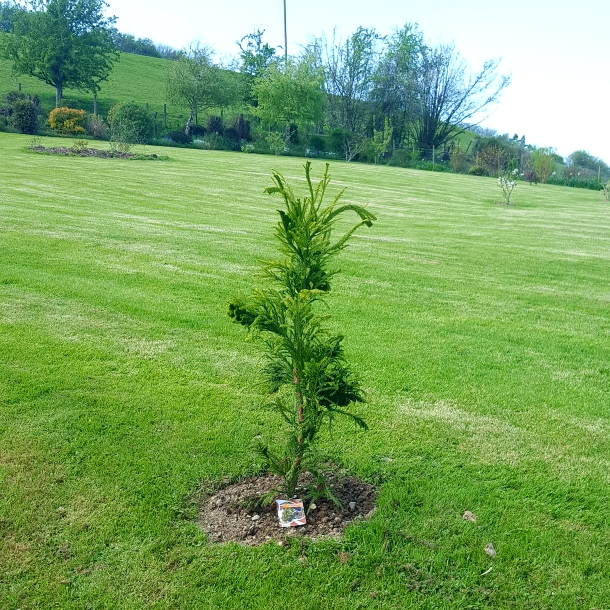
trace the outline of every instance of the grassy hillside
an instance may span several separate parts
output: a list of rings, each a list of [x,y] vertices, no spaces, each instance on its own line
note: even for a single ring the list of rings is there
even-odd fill
[[[102,84],[98,97],[98,112],[104,116],[113,105],[120,101],[124,102],[135,101],[143,105],[149,103],[149,111],[158,113],[160,119],[163,114],[163,106],[166,102],[165,95],[165,81],[168,68],[171,64],[169,60],[122,53],[119,60],[116,64],[107,81]],[[13,77],[11,73],[11,62],[0,58],[0,97],[9,91],[16,90],[19,82],[22,83],[22,90],[26,93],[39,96],[44,107],[50,110],[55,106],[55,92],[54,88],[37,79],[26,76]],[[90,112],[93,111],[93,95],[65,88],[64,97],[78,102],[78,106]],[[188,115],[184,108],[177,108],[170,105],[168,109],[168,122],[184,125]]]
[[[343,540],[251,548],[210,545],[194,524],[194,499],[210,486],[258,471],[248,447],[255,434],[279,430],[279,420],[265,408],[264,390],[256,384],[259,353],[225,314],[227,298],[250,289],[256,260],[270,255],[278,201],[262,193],[274,167],[302,187],[302,159],[174,149],[167,163],[42,156],[24,150],[28,137],[0,134],[2,189],[0,204],[0,603],[1,608],[147,609],[276,607],[295,599],[301,608],[534,609],[606,608],[610,596],[610,507],[607,500],[610,481],[610,341],[608,271],[610,263],[610,207],[594,191],[519,184],[513,195],[516,207],[499,207],[496,180],[333,162],[333,190],[347,185],[346,201],[369,205],[379,222],[360,232],[342,258],[331,301],[335,321],[346,336],[347,353],[364,379],[370,402],[359,410],[371,427],[367,434],[341,423],[323,449],[350,471],[380,485],[379,509],[370,522],[352,525]],[[461,520],[465,509],[477,514],[476,524]],[[498,550],[493,560],[483,552],[488,542]]]

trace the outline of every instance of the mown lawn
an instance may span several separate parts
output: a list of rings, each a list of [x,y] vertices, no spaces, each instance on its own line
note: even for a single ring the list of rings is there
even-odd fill
[[[519,184],[513,195],[515,208],[495,205],[501,194],[493,179],[340,163],[332,163],[333,187],[348,186],[345,200],[367,205],[379,218],[371,229],[362,228],[343,257],[330,302],[337,326],[345,333],[348,356],[363,377],[370,403],[360,409],[371,427],[367,434],[342,423],[324,443],[325,453],[349,471],[379,485],[378,511],[370,522],[351,526],[343,540],[253,548],[209,545],[194,523],[197,498],[223,481],[256,473],[260,466],[248,448],[255,434],[280,430],[276,416],[268,411],[258,376],[259,353],[225,314],[228,298],[250,289],[257,260],[271,253],[278,201],[264,194],[273,167],[303,185],[301,159],[177,149],[170,150],[171,161],[132,161],[40,156],[27,151],[28,136],[0,135],[0,609],[60,608],[103,609],[268,608],[291,604],[303,609],[405,608],[422,609],[523,608],[608,608],[610,597],[610,285],[610,205],[592,191]],[[465,509],[477,514],[477,523],[462,521]],[[498,551],[493,560],[483,552],[488,542]]]

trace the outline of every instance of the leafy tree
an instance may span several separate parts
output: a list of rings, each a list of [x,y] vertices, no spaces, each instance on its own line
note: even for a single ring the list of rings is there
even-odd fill
[[[17,13],[20,9],[20,7],[9,0],[0,3],[0,32],[11,33],[13,30],[14,20]]]
[[[413,127],[413,136],[417,145],[422,153],[427,156],[431,155],[433,147],[439,148],[465,130],[467,123],[482,112],[497,99],[510,82],[510,76],[498,76],[499,61],[491,60],[486,61],[478,72],[472,74],[468,71],[466,62],[461,58],[453,45],[442,45],[435,48],[424,49],[418,75],[417,92],[418,118]]]
[[[546,183],[553,170],[555,163],[555,150],[552,148],[539,148],[532,151],[530,157],[530,164],[540,182]]]
[[[387,40],[387,44],[379,62],[374,77],[374,86],[372,92],[372,98],[382,115],[390,120],[394,129],[394,137],[400,144],[408,137],[411,124],[417,119],[417,87],[422,54],[425,47],[423,40],[423,34],[419,32],[416,24],[406,24],[402,29],[397,31]]]
[[[379,37],[374,30],[360,27],[345,41],[336,43],[334,39],[330,46],[323,40],[317,41],[322,57],[324,68],[327,102],[328,120],[331,128],[340,129],[343,135],[343,142],[346,161],[353,159],[364,147],[372,115],[371,97],[379,54]]]
[[[232,74],[213,64],[211,57],[211,49],[195,44],[176,61],[172,63],[169,69],[166,82],[166,93],[168,101],[180,105],[184,105],[190,110],[190,118],[197,123],[198,117],[198,111],[216,108],[225,108],[234,103],[237,93],[236,83]]]
[[[264,126],[280,126],[284,128],[284,142],[286,146],[290,139],[290,123],[303,124],[314,124],[322,119],[324,104],[323,77],[321,69],[317,68],[310,55],[305,54],[299,61],[290,59],[285,66],[276,62],[269,67],[265,76],[255,78],[252,93],[258,104],[252,108],[252,113],[260,118]]]
[[[321,429],[337,415],[347,415],[361,427],[366,428],[364,421],[347,410],[352,402],[363,402],[363,395],[358,382],[345,359],[341,344],[344,337],[332,333],[326,324],[328,316],[322,306],[331,288],[331,282],[334,272],[329,265],[356,230],[364,224],[371,226],[375,217],[364,208],[356,205],[338,205],[343,191],[336,195],[331,204],[324,206],[323,201],[329,183],[328,164],[321,183],[313,187],[309,161],[305,166],[307,196],[298,199],[281,174],[273,172],[274,186],[266,189],[266,193],[279,195],[284,200],[284,209],[279,211],[280,218],[275,234],[279,242],[280,257],[265,264],[263,270],[265,282],[247,301],[236,299],[229,304],[229,314],[235,321],[248,327],[252,335],[262,341],[266,356],[265,375],[275,399],[273,404],[281,415],[288,429],[285,445],[279,449],[271,448],[261,440],[257,447],[269,470],[285,478],[281,491],[289,497],[294,497],[299,475],[307,469],[314,474],[314,481],[306,497],[311,499],[318,495],[332,496],[316,466],[316,440]],[[353,211],[361,220],[335,242],[331,234],[339,216]]]
[[[393,132],[393,128],[389,119],[385,116],[383,129],[379,131],[375,129],[373,131],[372,145],[375,153],[375,164],[377,164],[380,157],[384,155],[389,149],[392,140]]]
[[[606,178],[610,177],[610,168],[603,160],[592,155],[586,151],[580,150],[576,150],[567,159],[568,163],[572,170],[572,173],[576,173],[580,170],[589,170],[581,173],[587,174],[589,176],[600,175],[600,178]]]
[[[270,67],[275,63],[278,58],[276,54],[276,48],[262,42],[262,38],[266,30],[257,29],[252,33],[245,36],[237,43],[240,49],[240,71],[253,77],[260,77],[264,75]]]
[[[131,34],[124,34],[115,29],[112,29],[112,37],[115,48],[123,52],[127,53],[160,58],[163,56],[153,41],[148,38],[137,38]]]
[[[18,11],[14,16],[13,35],[5,39],[3,55],[13,61],[13,71],[15,75],[27,74],[43,81],[56,88],[56,107],[62,98],[64,87],[73,87],[95,93],[100,89],[100,82],[106,80],[119,54],[114,47],[109,26],[115,21],[102,15],[107,4],[102,0],[43,0]]]

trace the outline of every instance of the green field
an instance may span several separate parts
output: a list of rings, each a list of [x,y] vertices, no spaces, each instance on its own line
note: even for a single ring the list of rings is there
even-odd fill
[[[225,312],[229,297],[250,290],[257,260],[271,254],[278,202],[264,193],[273,167],[303,186],[303,159],[175,149],[164,162],[43,156],[25,150],[29,137],[0,134],[0,609],[120,609],[271,608],[291,604],[304,610],[369,608],[456,609],[607,609],[610,598],[610,285],[610,207],[597,192],[520,183],[513,193],[514,208],[493,204],[501,195],[494,179],[333,162],[333,188],[348,186],[345,200],[366,205],[379,218],[371,229],[362,228],[343,255],[330,302],[336,324],[344,332],[347,355],[364,380],[370,403],[357,408],[371,426],[366,434],[343,422],[323,441],[324,451],[349,471],[380,486],[378,509],[371,521],[350,526],[343,540],[251,548],[209,545],[194,523],[197,497],[222,482],[258,472],[259,464],[248,449],[253,436],[280,430],[280,421],[265,408],[264,388],[255,384],[261,356]],[[478,515],[476,524],[461,520],[465,509]],[[483,551],[488,542],[498,551],[492,560]]]
[[[172,61],[168,60],[121,53],[120,59],[115,65],[107,81],[103,82],[98,97],[98,113],[105,117],[112,106],[117,103],[134,101],[143,105],[148,104],[150,112],[157,112],[158,120],[163,120],[163,107],[166,102],[165,80]],[[38,79],[24,75],[16,77],[12,75],[10,61],[0,58],[0,98],[10,91],[16,91],[20,82],[23,92],[40,98],[42,106],[47,112],[55,106],[55,88]],[[72,89],[65,89],[64,98],[77,102],[77,106],[89,112],[93,112],[93,94]],[[170,104],[167,109],[168,125],[184,125],[188,117],[188,111],[183,108],[176,108]]]

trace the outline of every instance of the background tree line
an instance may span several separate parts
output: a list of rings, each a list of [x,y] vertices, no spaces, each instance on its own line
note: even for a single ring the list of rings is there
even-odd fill
[[[167,66],[164,91],[168,104],[187,110],[183,125],[152,122],[151,137],[188,145],[195,138],[210,147],[326,157],[490,175],[496,175],[515,163],[526,180],[545,182],[560,178],[572,182],[608,177],[607,164],[579,150],[566,162],[549,149],[536,149],[518,138],[486,134],[476,127],[509,84],[510,77],[499,74],[499,60],[488,60],[477,70],[472,70],[453,45],[429,45],[417,25],[408,23],[388,36],[380,36],[374,29],[361,27],[344,39],[322,36],[314,40],[297,56],[286,58],[264,40],[264,30],[256,30],[238,41],[238,56],[226,65],[215,61],[212,48],[198,43],[179,51],[116,30],[113,17],[104,17],[104,0],[37,0],[33,2],[0,1],[0,46],[3,56],[12,60],[14,75],[29,74],[56,88],[56,106],[62,105],[63,89],[68,87],[96,94],[122,52],[174,59]],[[20,113],[29,101],[15,94],[10,103],[20,102]],[[106,133],[99,125],[106,117],[97,118],[95,135]],[[3,114],[13,112],[8,101]]]

